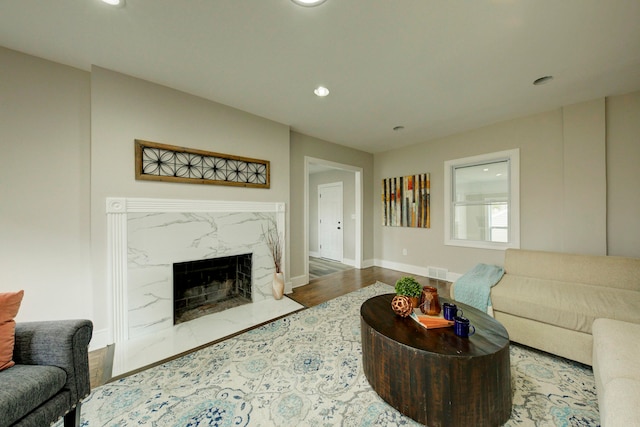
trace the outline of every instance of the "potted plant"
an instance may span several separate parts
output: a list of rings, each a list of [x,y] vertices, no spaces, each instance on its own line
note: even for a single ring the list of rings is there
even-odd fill
[[[277,228],[275,221],[274,220],[266,230],[263,227],[263,237],[272,257],[275,269],[272,287],[272,292],[275,299],[280,300],[284,294],[284,274],[281,267],[282,257],[282,240]]]
[[[397,295],[403,295],[409,297],[411,300],[413,307],[417,307],[419,303],[419,298],[422,292],[422,286],[415,278],[408,276],[404,276],[397,281],[395,285],[395,290]]]

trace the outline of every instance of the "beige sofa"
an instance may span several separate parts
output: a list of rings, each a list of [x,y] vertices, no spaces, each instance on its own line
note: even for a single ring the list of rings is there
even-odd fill
[[[580,255],[510,249],[505,252],[504,276],[491,290],[493,314],[506,328],[512,341],[593,366],[602,426],[640,426],[640,312],[640,259],[620,257]]]
[[[640,426],[640,365],[638,361],[640,353],[640,324],[602,318],[596,320],[593,325],[594,346],[593,351],[593,368],[596,384],[599,406],[601,425],[605,427],[630,426]]]
[[[505,253],[504,276],[491,290],[491,298],[495,318],[504,325],[513,341],[592,366],[593,341],[592,324],[596,318],[607,318],[640,324],[640,259],[620,257],[581,255],[536,251],[509,249]]]

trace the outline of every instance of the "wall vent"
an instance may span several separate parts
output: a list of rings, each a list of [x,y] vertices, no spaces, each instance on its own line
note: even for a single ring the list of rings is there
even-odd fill
[[[448,270],[443,268],[432,267],[428,267],[428,269],[427,276],[431,278],[442,280],[447,280]]]

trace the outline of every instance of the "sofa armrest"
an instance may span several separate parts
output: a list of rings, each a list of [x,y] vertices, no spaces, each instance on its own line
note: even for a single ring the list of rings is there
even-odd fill
[[[67,375],[67,381],[64,388],[69,390],[74,405],[90,393],[90,378],[88,358],[88,346],[92,336],[93,324],[88,320],[63,320],[59,321],[22,322],[16,323],[15,338],[15,343],[13,359],[17,364],[30,365],[45,365],[56,366],[63,369]]]

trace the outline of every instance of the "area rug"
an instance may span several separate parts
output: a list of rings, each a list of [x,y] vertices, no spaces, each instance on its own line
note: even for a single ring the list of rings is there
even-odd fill
[[[416,422],[402,415],[383,401],[369,385],[362,371],[359,310],[362,303],[372,296],[393,292],[393,288],[380,282],[365,288],[278,320],[183,357],[95,389],[82,405],[82,426],[309,426],[318,427],[341,426],[419,426]],[[512,417],[506,426],[598,426],[599,419],[593,374],[589,367],[512,344],[511,348],[512,382],[514,391]]]

